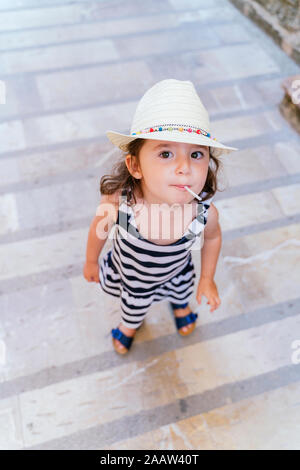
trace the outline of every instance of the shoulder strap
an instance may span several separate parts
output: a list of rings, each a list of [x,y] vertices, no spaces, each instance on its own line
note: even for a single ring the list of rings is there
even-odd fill
[[[202,206],[202,210],[201,208],[198,213],[199,214],[199,218],[198,220],[206,226],[208,214],[208,210],[213,199],[214,199],[214,195],[208,199],[204,201],[199,202],[199,205]],[[198,216],[197,217],[198,219]]]
[[[125,230],[127,230],[128,224],[128,212],[127,195],[127,191],[123,189],[121,193],[121,202],[118,209],[117,224],[121,225]]]
[[[188,238],[194,238],[195,236],[199,236],[203,230],[207,222],[208,212],[208,210],[212,201],[214,197],[213,195],[212,197],[208,199],[203,202],[202,201],[198,201],[197,211],[197,215],[193,222],[192,226],[187,237]]]
[[[139,232],[137,230],[130,222],[130,220],[132,216],[132,210],[129,206],[128,203],[128,199],[127,190],[122,190],[121,194],[122,200],[122,201],[119,207],[118,214],[117,223],[127,232],[133,235],[137,238],[140,238]]]

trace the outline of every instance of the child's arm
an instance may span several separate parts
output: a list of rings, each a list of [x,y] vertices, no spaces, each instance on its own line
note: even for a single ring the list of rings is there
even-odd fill
[[[218,293],[214,278],[215,273],[222,242],[222,235],[219,220],[219,216],[217,208],[211,203],[208,213],[208,217],[204,232],[204,243],[201,252],[201,273],[197,291],[197,300],[200,305],[201,301],[201,296],[205,295],[209,301],[207,303],[211,305],[211,312],[219,306],[221,302]]]
[[[222,242],[222,237],[221,230],[219,222],[219,215],[217,209],[212,202],[208,211],[208,216],[204,231],[204,242],[203,247],[201,253],[201,278],[208,278],[213,280],[215,273]]]
[[[99,267],[98,260],[103,247],[106,242],[111,229],[116,221],[118,209],[118,203],[119,191],[111,195],[102,195],[97,211],[97,215],[92,220],[89,231],[86,249],[86,261],[83,270],[83,275],[88,282],[99,282]]]

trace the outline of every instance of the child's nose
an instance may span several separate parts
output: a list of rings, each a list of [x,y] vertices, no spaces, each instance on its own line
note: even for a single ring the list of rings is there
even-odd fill
[[[188,172],[190,169],[190,163],[188,159],[186,158],[182,158],[178,160],[177,167],[177,171],[180,172]]]

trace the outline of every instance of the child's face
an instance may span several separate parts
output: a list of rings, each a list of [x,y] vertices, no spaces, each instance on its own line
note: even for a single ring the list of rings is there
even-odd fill
[[[141,184],[144,196],[146,200],[152,203],[160,203],[164,202],[168,204],[178,203],[183,204],[191,201],[195,198],[188,191],[183,188],[179,188],[175,185],[187,185],[198,195],[203,188],[207,177],[209,161],[209,147],[192,144],[148,139],[141,148],[139,155],[140,164],[138,169],[134,172],[134,176],[141,179]]]

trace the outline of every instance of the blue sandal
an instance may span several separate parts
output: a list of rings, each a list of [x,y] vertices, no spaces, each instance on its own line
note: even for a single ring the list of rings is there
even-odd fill
[[[198,318],[198,314],[196,313],[191,312],[187,315],[183,317],[176,317],[173,311],[173,316],[174,318],[178,333],[182,336],[186,336],[190,334],[195,328],[196,324],[196,319]],[[172,311],[176,309],[188,307],[188,302],[184,304],[175,304],[171,302],[170,301],[170,305],[172,309]],[[187,332],[185,332],[181,331],[181,328],[188,325],[193,323],[193,327],[189,328]]]
[[[116,328],[111,330],[112,336],[113,338],[118,340],[127,349],[121,350],[116,347],[114,340],[113,339],[113,344],[114,348],[118,353],[122,354],[126,354],[129,350],[133,341],[134,337],[129,337],[127,336],[118,329],[120,328]]]
[[[122,354],[126,354],[129,350],[132,344],[134,337],[129,337],[122,333],[119,328],[116,328],[111,330],[112,335],[113,339],[113,344],[114,348],[118,353]],[[115,344],[114,339],[116,339],[127,349],[122,350],[118,349]],[[140,329],[142,325],[140,325],[136,330]]]

